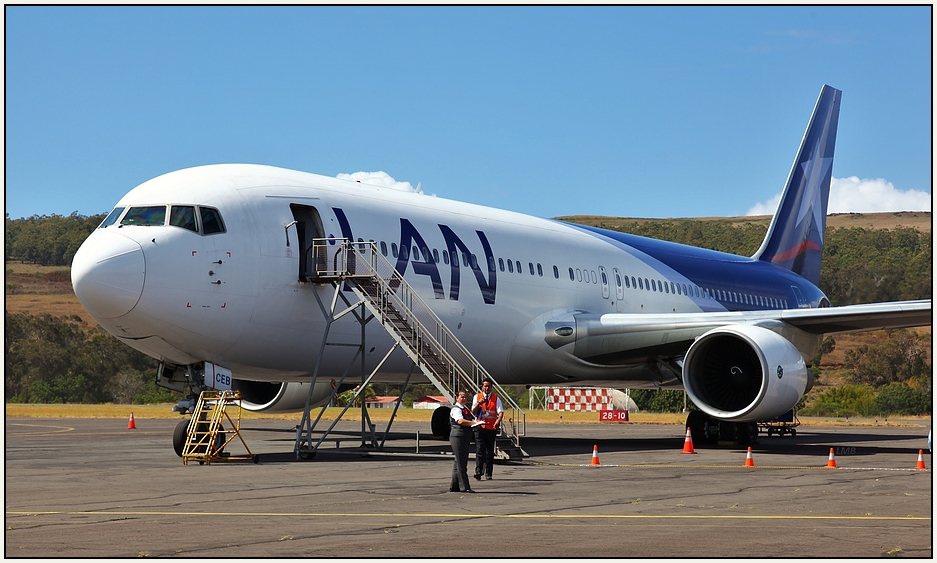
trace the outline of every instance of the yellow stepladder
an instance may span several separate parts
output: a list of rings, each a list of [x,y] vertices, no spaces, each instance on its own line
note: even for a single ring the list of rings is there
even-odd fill
[[[187,429],[187,433],[182,455],[183,464],[186,465],[190,460],[198,461],[200,465],[222,460],[251,460],[258,463],[258,457],[252,454],[240,433],[241,411],[241,398],[238,391],[225,390],[223,391],[208,390],[202,391]],[[246,456],[232,456],[223,449],[236,438],[240,440],[247,452]],[[232,419],[226,408],[237,405],[237,419]],[[225,418],[229,424],[229,430],[225,430],[222,425]]]

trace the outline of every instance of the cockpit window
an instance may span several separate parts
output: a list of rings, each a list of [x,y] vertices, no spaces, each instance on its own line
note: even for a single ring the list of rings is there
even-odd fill
[[[198,231],[195,215],[195,206],[186,206],[172,205],[170,212],[170,225],[180,227],[196,232]]]
[[[118,219],[125,208],[123,207],[115,207],[107,216],[99,226],[99,228],[105,228],[114,224]]]
[[[131,207],[121,221],[121,225],[152,226],[162,226],[165,224],[166,212],[166,206],[146,206],[144,207]]]
[[[225,232],[225,227],[220,214],[218,210],[216,209],[205,207],[199,207],[200,215],[204,234],[212,234]]]

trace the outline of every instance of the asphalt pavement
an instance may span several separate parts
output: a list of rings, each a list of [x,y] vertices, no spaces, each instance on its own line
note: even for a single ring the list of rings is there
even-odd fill
[[[726,444],[683,454],[685,430],[681,425],[604,424],[530,424],[521,444],[531,457],[495,466],[493,481],[472,481],[477,494],[448,493],[452,458],[448,443],[430,438],[428,424],[396,423],[381,450],[362,445],[359,422],[341,422],[311,461],[298,461],[294,453],[295,421],[244,421],[241,435],[259,463],[241,460],[183,464],[170,445],[175,420],[135,420],[136,430],[120,419],[5,419],[5,556],[10,557],[484,557],[875,557],[879,556],[932,557],[932,461],[926,445],[928,427],[802,427],[796,437],[763,437],[752,450],[753,467],[745,467],[746,449]],[[246,452],[236,439],[227,449],[235,457]],[[925,471],[916,469],[919,450],[924,448]],[[827,469],[831,447],[838,469]],[[594,450],[600,465],[591,464]]]

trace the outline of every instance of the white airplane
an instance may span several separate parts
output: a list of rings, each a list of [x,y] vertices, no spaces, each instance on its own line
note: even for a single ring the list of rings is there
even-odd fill
[[[479,362],[502,385],[650,387],[683,388],[702,412],[692,412],[687,421],[696,436],[730,426],[737,437],[758,434],[755,423],[787,413],[811,386],[809,367],[824,334],[931,325],[931,300],[832,307],[818,284],[841,91],[824,85],[794,161],[780,203],[761,248],[750,258],[351,181],[266,166],[237,164],[203,166],[176,171],[145,182],[128,192],[74,255],[71,280],[80,302],[100,325],[124,343],[160,361],[161,381],[171,388],[180,372],[201,374],[204,363],[228,369],[249,410],[302,410],[314,367],[321,360],[311,402],[324,405],[354,355],[353,347],[331,349],[319,359],[326,321],[314,293],[328,302],[329,285],[307,282],[312,240],[372,242]],[[377,322],[366,325],[366,370],[374,370],[393,341]],[[373,381],[402,381],[414,364],[399,350],[384,363]],[[346,317],[329,328],[331,341],[358,342],[361,324]]]

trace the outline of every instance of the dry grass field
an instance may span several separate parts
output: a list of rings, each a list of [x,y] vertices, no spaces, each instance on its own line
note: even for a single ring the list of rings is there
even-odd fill
[[[72,290],[70,282],[70,269],[66,267],[6,262],[5,267],[5,307],[8,312],[48,313],[58,316],[78,316],[89,326],[97,325],[80,304]],[[828,225],[832,227],[858,227],[878,229],[900,226],[911,227],[931,232],[931,213],[918,212],[871,214],[836,214],[828,217]],[[841,373],[845,351],[866,344],[875,344],[884,338],[884,332],[836,335],[837,345],[835,351],[823,357],[824,375],[811,395],[844,382]],[[585,224],[598,225],[603,223],[609,228],[624,223],[649,220],[640,219],[591,216],[572,216],[559,219]],[[699,218],[694,220],[730,221],[737,224],[750,223],[763,223],[766,228],[771,217],[765,216],[728,218]],[[554,413],[535,413],[528,414],[528,421],[532,421],[531,416],[546,417],[541,422],[572,422],[576,413],[566,413],[562,421]],[[103,416],[119,418],[130,414],[113,412],[104,404],[102,412],[112,413]],[[161,406],[152,412],[165,412],[165,417],[176,417],[167,406]],[[27,409],[32,407],[23,405],[6,408],[9,416],[33,416],[24,414],[10,414],[10,408]],[[55,412],[62,413],[79,406],[55,406]],[[641,420],[649,414],[638,413],[634,422],[650,422],[651,419]],[[931,327],[916,329],[919,333],[930,335]],[[414,417],[425,416],[422,411],[400,416]],[[149,409],[154,407],[135,406],[136,410]],[[284,415],[283,419],[293,419],[293,415]],[[246,418],[260,415],[245,413]],[[99,416],[90,411],[86,416]],[[262,418],[277,418],[265,414]],[[70,416],[65,413],[51,416]]]
[[[91,418],[128,419],[132,411],[138,429],[148,419],[181,419],[182,415],[172,412],[172,404],[130,405],[106,404],[100,405],[50,404],[6,404],[5,417],[54,418]],[[524,412],[527,424],[590,424],[599,423],[597,412],[561,412],[532,410]],[[815,417],[810,419],[800,418],[803,426],[906,426],[908,422]],[[630,422],[605,422],[601,424],[684,424],[687,415],[678,413],[634,413],[629,415]],[[279,420],[300,422],[301,413],[257,413],[242,411],[242,420]],[[403,422],[424,422],[429,426],[433,410],[399,409],[396,420]],[[368,415],[373,424],[386,423],[393,409],[369,409]],[[350,408],[341,419],[348,421],[360,421],[360,409]],[[342,408],[328,408],[321,419],[328,421],[335,420]],[[901,417],[912,420],[929,418],[925,417]]]
[[[896,227],[911,227],[924,232],[930,232],[932,228],[932,214],[928,212],[895,212],[893,213],[854,213],[832,214],[827,217],[827,226],[831,228],[854,228],[859,227],[869,229],[892,229]],[[614,228],[619,227],[623,224],[642,223],[649,221],[657,221],[661,219],[630,218],[581,215],[557,217],[557,219],[579,224],[599,226],[604,224],[606,228]],[[728,222],[733,225],[749,224],[762,225],[767,229],[772,216],[759,216],[680,218],[667,219],[674,221],[719,221]]]

